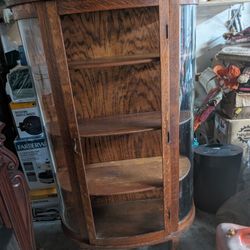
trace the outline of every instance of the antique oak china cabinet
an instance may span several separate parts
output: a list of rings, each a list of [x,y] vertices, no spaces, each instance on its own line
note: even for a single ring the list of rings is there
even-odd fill
[[[15,18],[18,22],[20,31],[42,111],[45,128],[54,162],[60,200],[62,222],[64,230],[74,238],[90,249],[105,249],[128,248],[159,243],[173,239],[191,224],[194,217],[194,211],[192,199],[192,155],[191,151],[192,123],[192,85],[194,69],[194,57],[195,1],[186,0],[26,0],[7,0],[7,5],[11,7]]]

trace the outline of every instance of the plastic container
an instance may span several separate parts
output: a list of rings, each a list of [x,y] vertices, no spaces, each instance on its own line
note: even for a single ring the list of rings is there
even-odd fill
[[[240,172],[241,162],[243,151],[239,146],[233,145],[228,145],[215,144],[211,145],[204,145],[197,147],[194,151],[194,197],[195,205],[200,209],[207,212],[214,213],[218,210],[221,205],[236,192],[237,186],[238,177]]]

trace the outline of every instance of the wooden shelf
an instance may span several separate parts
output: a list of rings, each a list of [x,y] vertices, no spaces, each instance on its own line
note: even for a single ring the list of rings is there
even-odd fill
[[[145,54],[147,55],[142,54],[144,55],[139,55],[121,56],[113,57],[101,58],[91,59],[84,61],[76,61],[68,62],[69,68],[72,69],[82,69],[95,68],[110,67],[127,65],[131,65],[149,63],[156,61],[159,61],[160,57],[159,58],[159,54]]]
[[[146,113],[140,113],[123,115],[110,117],[92,119],[83,121],[79,123],[79,127],[80,133],[82,137],[93,137],[102,136],[119,135],[128,134],[151,131],[161,129],[161,112],[148,112]],[[180,117],[180,125],[181,125],[191,119],[190,112],[188,111],[182,111]]]
[[[227,5],[239,4],[244,3],[250,2],[250,0],[244,0],[236,1],[238,0],[233,1],[229,0],[219,0],[217,1],[213,1],[203,2],[199,2],[199,5],[202,6],[212,6]]]
[[[144,158],[128,160],[108,162],[86,165],[86,171],[89,190],[90,195],[95,196],[106,196],[127,194],[132,193],[136,193],[148,191],[152,191],[157,189],[162,188],[162,157],[153,157],[149,158]],[[187,158],[182,156],[180,159],[180,180],[189,172],[190,166],[190,162]]]
[[[105,136],[116,135],[129,134],[149,131],[156,130],[161,128],[161,116],[160,112],[146,112],[148,113],[143,113],[131,114],[116,116],[100,118],[92,119],[83,121],[79,123],[79,127],[80,133],[82,137],[88,137]]]
[[[103,117],[81,121],[79,121],[79,129],[81,137],[85,138],[105,136],[120,135],[137,133],[150,131],[157,130],[161,129],[161,112],[147,112],[145,113],[141,113],[121,115],[117,116]],[[181,111],[180,116],[180,126],[191,119],[191,115],[189,111]],[[50,134],[55,135],[59,135],[58,126],[53,125],[49,124],[47,128]]]

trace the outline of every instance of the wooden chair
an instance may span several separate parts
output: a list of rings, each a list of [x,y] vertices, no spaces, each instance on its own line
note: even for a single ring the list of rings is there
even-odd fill
[[[4,123],[0,122],[0,216],[3,222],[5,227],[13,230],[21,250],[33,250],[36,248],[32,223],[32,217],[29,196],[29,192],[27,184],[24,176],[18,169],[19,162],[16,156],[4,146],[5,136],[1,133],[5,125]]]

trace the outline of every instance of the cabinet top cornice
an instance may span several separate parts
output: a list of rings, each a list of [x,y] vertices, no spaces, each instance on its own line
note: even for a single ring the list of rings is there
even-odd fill
[[[7,7],[11,7],[17,5],[27,4],[28,3],[39,2],[52,1],[50,0],[5,0],[6,5]],[[197,0],[179,0],[180,5],[187,4],[198,4],[199,1]],[[61,1],[66,2],[73,2],[71,3],[82,1],[80,2],[84,2],[84,0],[56,0],[59,4]],[[131,0],[131,2],[135,2],[138,0]],[[169,0],[172,1],[178,1],[178,0]],[[149,0],[143,0],[146,2]],[[157,2],[159,2],[159,0],[154,1]],[[153,2],[153,1],[154,0],[150,1]],[[92,0],[94,1],[96,0]]]

